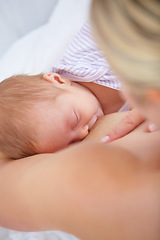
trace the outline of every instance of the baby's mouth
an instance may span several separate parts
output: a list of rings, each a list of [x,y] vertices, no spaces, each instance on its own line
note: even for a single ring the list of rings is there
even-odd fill
[[[97,120],[98,118],[96,115],[94,116],[93,117],[89,123],[88,126],[89,132]]]
[[[93,118],[91,120],[88,125],[88,130],[90,131],[93,126],[96,122],[97,120],[103,116],[103,114],[99,114],[101,115],[96,116],[98,115],[93,116]]]

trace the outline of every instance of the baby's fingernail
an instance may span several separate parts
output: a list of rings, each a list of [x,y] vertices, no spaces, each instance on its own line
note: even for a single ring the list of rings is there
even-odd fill
[[[150,132],[154,132],[155,131],[158,129],[156,125],[154,124],[149,124],[149,126],[148,127]]]
[[[102,138],[101,141],[103,143],[105,143],[109,141],[110,137],[108,136],[106,136]]]

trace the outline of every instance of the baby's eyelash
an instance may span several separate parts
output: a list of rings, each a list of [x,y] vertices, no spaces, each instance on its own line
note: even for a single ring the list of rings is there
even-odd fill
[[[78,114],[74,111],[75,115],[77,119],[77,124],[79,122],[79,118]]]

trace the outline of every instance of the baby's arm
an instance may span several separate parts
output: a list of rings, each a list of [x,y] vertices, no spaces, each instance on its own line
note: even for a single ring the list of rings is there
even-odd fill
[[[84,240],[128,239],[133,240],[138,239],[155,240],[159,230],[158,212],[159,208],[158,194],[160,175],[153,172],[149,173],[141,168],[141,164],[132,156],[128,153],[120,149],[111,148],[101,144],[90,142],[84,142],[68,148],[54,154],[42,154],[15,161],[5,159],[0,161],[0,225],[18,230],[25,231],[60,230],[71,233]]]

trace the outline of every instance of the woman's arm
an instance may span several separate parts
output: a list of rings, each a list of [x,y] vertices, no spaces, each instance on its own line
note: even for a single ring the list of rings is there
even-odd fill
[[[158,212],[159,208],[159,174],[150,173],[142,168],[138,160],[123,150],[106,146],[98,143],[85,142],[68,148],[55,154],[43,154],[15,161],[9,160],[1,160],[0,173],[0,224],[5,227],[26,231],[59,230],[65,231],[71,233],[84,240],[111,239],[149,239],[156,240],[159,229]]]

